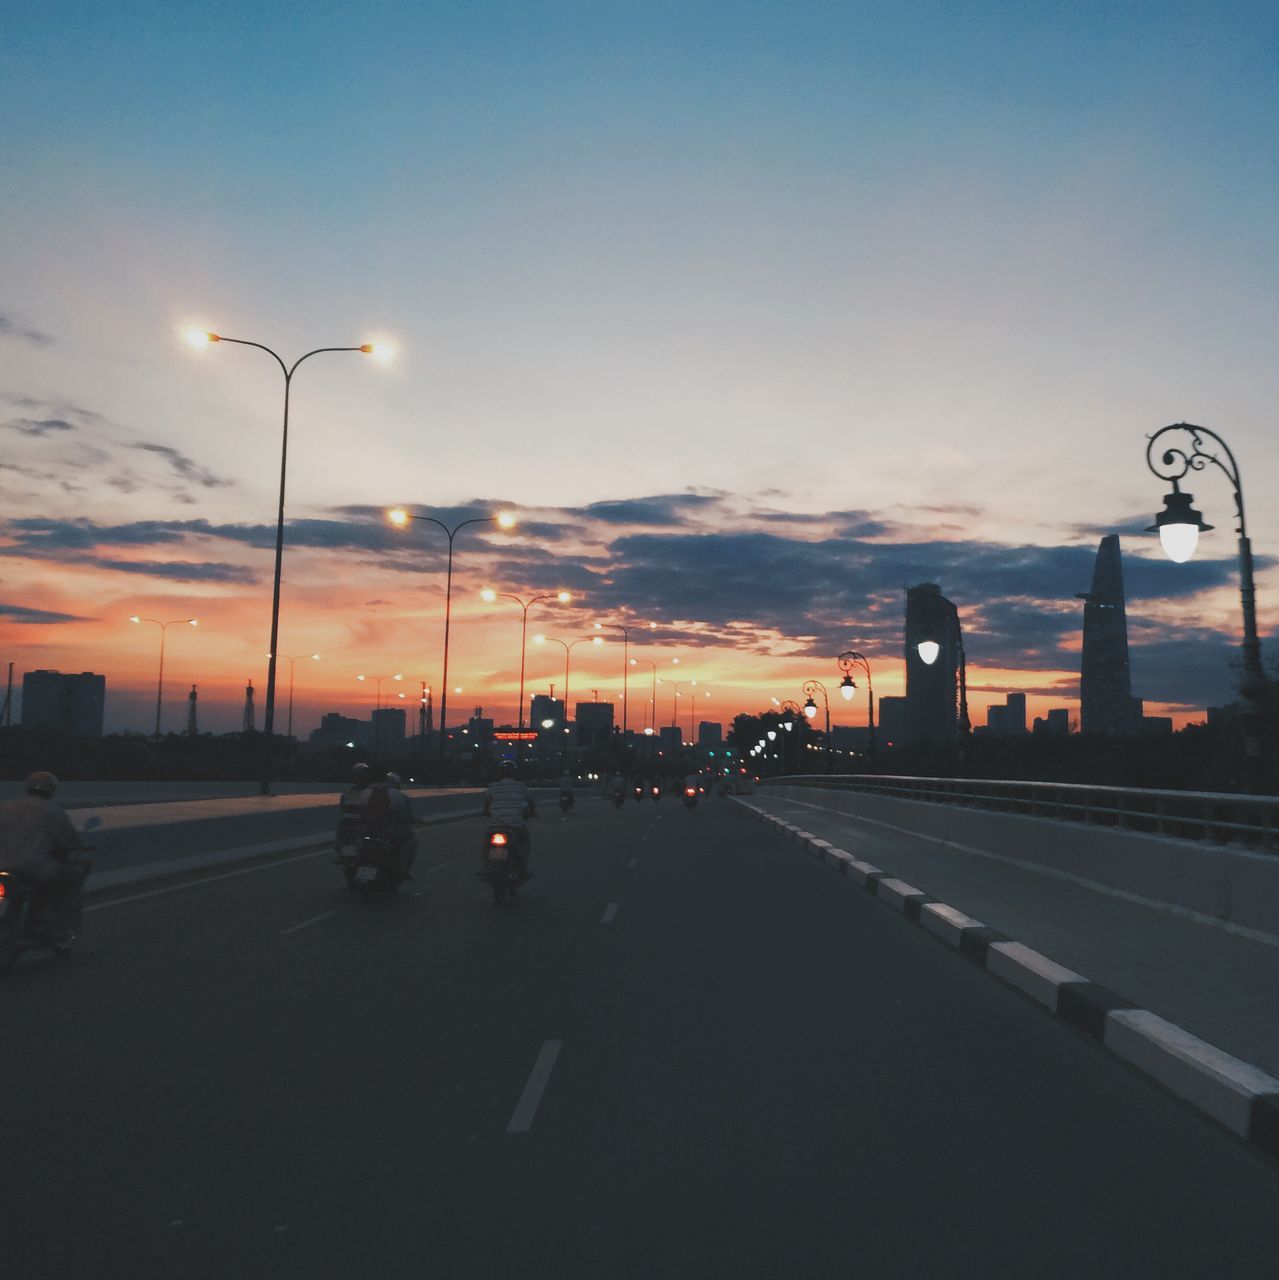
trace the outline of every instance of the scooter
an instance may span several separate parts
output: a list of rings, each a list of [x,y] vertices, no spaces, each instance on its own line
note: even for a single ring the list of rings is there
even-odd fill
[[[640,802],[643,798],[644,790],[642,786],[637,784],[633,789],[635,802]]]
[[[349,891],[360,893],[365,899],[374,894],[393,895],[404,881],[412,877],[396,864],[393,849],[387,841],[373,836],[363,836],[353,845],[347,847],[335,857],[335,862],[342,871]]]
[[[6,974],[24,951],[51,951],[58,959],[69,955],[75,943],[80,922],[77,917],[68,933],[60,930],[41,891],[40,879],[24,871],[0,871],[0,974]],[[101,826],[100,818],[92,817],[84,825],[86,833]],[[92,859],[83,858],[74,860],[88,874],[92,869]]]
[[[486,832],[482,854],[482,867],[474,874],[489,883],[495,905],[500,905],[513,898],[515,892],[528,878],[519,850],[520,834],[517,828],[499,825],[491,825]]]
[[[625,793],[619,789],[610,792],[610,798],[615,807],[620,810],[625,802]]]
[[[685,807],[691,810],[697,806],[698,800],[698,788],[689,786],[684,788],[684,801]]]
[[[573,806],[575,798],[572,790],[561,790],[558,802],[562,813],[566,814]]]
[[[661,796],[661,789],[659,785],[655,784],[651,788],[651,795],[653,800],[658,800]]]

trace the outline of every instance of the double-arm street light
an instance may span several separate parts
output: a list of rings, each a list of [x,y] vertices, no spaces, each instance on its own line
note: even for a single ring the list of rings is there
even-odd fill
[[[458,532],[469,525],[495,522],[500,529],[509,530],[515,527],[516,519],[510,512],[502,512],[490,517],[479,517],[463,520],[451,529],[435,517],[419,515],[398,508],[388,512],[388,520],[398,528],[407,528],[411,520],[437,525],[445,534],[448,541],[448,549],[446,583],[446,600],[440,711],[439,718],[439,758],[442,767],[445,763],[446,753],[446,730],[449,652],[454,541]]]
[[[511,600],[521,607],[522,613],[521,653],[518,729],[522,732],[524,728],[524,689],[528,610],[536,603],[548,600],[556,600],[562,604],[570,603],[573,597],[567,590],[537,595],[526,601],[515,595],[508,593],[500,593],[486,587],[480,594],[487,603],[493,603],[499,598]]]
[[[840,686],[840,694],[847,702],[852,700],[856,687],[856,683],[853,678],[853,672],[859,668],[865,672],[868,692],[868,754],[870,761],[874,762],[876,755],[876,739],[874,715],[874,698],[870,667],[867,658],[858,651],[849,650],[840,654],[836,662],[843,675]]]
[[[966,660],[961,621],[956,605],[943,595],[928,596],[925,608],[939,610],[953,620],[956,636],[958,663],[959,730],[961,737],[960,753],[962,761],[964,746],[971,734],[971,726],[968,709],[966,682]],[[917,643],[917,652],[926,666],[935,663],[941,651],[940,632],[934,628],[934,633]]]
[[[649,665],[652,672],[652,687],[650,700],[651,716],[652,716],[651,725],[649,728],[646,715],[646,732],[656,732],[656,688],[658,681],[656,673],[659,664],[655,661],[644,659],[629,659],[629,665]],[[679,665],[679,657],[670,659],[672,665]]]
[[[303,362],[318,354],[342,352],[353,352],[371,355],[380,360],[388,360],[393,353],[388,345],[377,343],[368,343],[356,346],[330,347],[313,349],[298,358],[290,365],[274,350],[258,342],[230,338],[205,330],[190,330],[187,335],[188,342],[198,350],[216,343],[226,342],[262,350],[276,360],[284,377],[283,423],[274,571],[268,672],[264,716],[263,751],[260,780],[260,793],[266,796],[270,792],[279,617],[281,584],[290,393],[293,376]]]
[[[539,634],[533,637],[535,644],[543,644],[550,643],[559,644],[565,651],[564,710],[564,728],[567,733],[569,721],[569,685],[571,652],[577,645],[586,643],[598,646],[603,644],[603,638],[598,635],[581,638],[570,642],[566,642],[560,639]]]
[[[696,697],[700,695],[706,698],[711,697],[709,689],[701,688],[699,690],[689,695],[690,709],[690,744],[696,741]],[[682,695],[677,691],[676,700]]]
[[[671,681],[659,678],[658,684],[673,685],[672,714],[672,727],[678,727],[677,709],[680,689],[686,685],[691,686],[696,686],[698,681],[692,678],[679,681]]]
[[[1239,687],[1245,743],[1246,784],[1252,793],[1266,792],[1273,784],[1265,703],[1266,681],[1262,665],[1256,615],[1252,550],[1247,531],[1240,473],[1237,462],[1223,439],[1210,429],[1186,422],[1167,425],[1149,437],[1146,453],[1148,468],[1160,479],[1171,482],[1173,490],[1164,497],[1165,507],[1148,531],[1157,531],[1166,554],[1176,562],[1185,562],[1194,554],[1200,533],[1212,530],[1192,504],[1194,495],[1180,491],[1179,481],[1191,471],[1201,471],[1211,462],[1227,477],[1233,487],[1236,509],[1241,601],[1243,618],[1242,663]],[[1178,433],[1171,442],[1165,440],[1156,464],[1157,443],[1170,432]],[[1206,441],[1218,445],[1225,458],[1219,456]]]
[[[280,655],[289,662],[290,670],[288,712],[286,737],[292,738],[292,728],[295,674],[295,662],[301,658],[308,658],[316,661],[320,660],[320,656],[317,652],[307,655]],[[267,654],[268,659],[272,656]]]
[[[806,697],[803,710],[807,720],[812,721],[817,716],[817,708],[814,698],[815,693],[821,691],[825,709],[825,750],[826,772],[830,773],[832,768],[830,711],[828,694],[823,682],[811,679],[804,682],[802,690]]]
[[[134,615],[129,620],[135,624],[151,624],[159,626],[161,636],[154,736],[159,737],[161,729],[161,715],[166,633],[169,625],[182,624],[194,627],[198,625],[197,619],[191,618],[163,621]]]
[[[629,624],[607,623],[596,622],[593,627],[598,631],[606,627],[619,630],[623,633],[624,640],[623,651],[623,736],[628,731],[628,670],[631,663],[629,659],[629,632],[634,629],[641,629],[639,624],[633,623]],[[649,622],[642,628],[652,631],[657,629],[657,622]]]
[[[376,709],[381,710],[381,684],[386,680],[401,681],[403,678],[402,673],[397,673],[393,675],[377,676],[370,677],[363,674],[360,674],[355,677],[360,682],[374,681],[376,688]],[[401,693],[400,697],[405,696]]]

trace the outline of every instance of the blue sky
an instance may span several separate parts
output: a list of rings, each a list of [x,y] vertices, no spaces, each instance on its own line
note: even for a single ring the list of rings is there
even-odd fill
[[[1274,408],[1278,402],[1279,12],[1273,5],[1114,4],[168,5],[49,4],[6,18],[0,45],[0,219],[0,422],[75,419],[76,441],[14,431],[9,454],[28,482],[4,488],[10,517],[80,516],[110,527],[147,519],[258,523],[271,512],[279,376],[253,353],[224,347],[195,358],[174,339],[190,321],[297,351],[385,335],[401,352],[386,372],[338,356],[315,361],[297,381],[289,511],[300,519],[355,506],[495,500],[566,509],[690,490],[735,494],[756,507],[877,513],[914,545],[940,539],[1078,548],[1158,507],[1160,487],[1144,470],[1142,435],[1183,417],[1221,430],[1241,460],[1259,554],[1279,548]],[[1233,634],[1237,610],[1225,586],[1168,604],[1164,623]],[[34,477],[110,456],[131,460],[112,485],[82,486],[71,514]],[[51,587],[46,563],[0,576],[13,607],[77,614]],[[1206,477],[1196,492],[1229,557],[1229,492]],[[1263,626],[1274,625],[1279,576],[1262,573]]]

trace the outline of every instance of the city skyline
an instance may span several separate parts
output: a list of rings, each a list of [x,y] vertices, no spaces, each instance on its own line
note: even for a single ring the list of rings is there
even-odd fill
[[[901,588],[936,581],[964,616],[972,719],[1011,689],[1027,691],[1029,715],[1077,698],[1080,591],[1099,536],[1125,536],[1133,693],[1181,724],[1234,697],[1239,611],[1229,489],[1214,475],[1195,476],[1196,503],[1215,527],[1190,565],[1168,565],[1148,527],[1163,495],[1142,461],[1146,434],[1184,418],[1221,430],[1238,454],[1251,504],[1263,651],[1272,660],[1279,609],[1279,511],[1259,499],[1279,485],[1273,430],[1279,198],[1269,171],[1279,112],[1264,51],[1277,23],[1265,6],[1133,18],[1094,5],[1052,14],[923,4],[906,14],[708,5],[612,19],[569,4],[431,18],[394,4],[363,28],[285,2],[244,38],[234,3],[215,13],[120,12],[108,29],[76,3],[11,22],[0,58],[6,171],[24,197],[6,209],[0,325],[0,657],[22,670],[105,671],[109,725],[147,729],[154,655],[127,617],[201,617],[167,654],[175,690],[198,681],[202,726],[235,729],[246,679],[264,689],[280,402],[279,373],[261,353],[222,345],[194,354],[180,338],[195,323],[297,355],[318,345],[389,341],[393,362],[329,356],[303,367],[294,390],[280,651],[324,655],[296,686],[300,730],[325,710],[361,708],[356,673],[397,669],[439,685],[443,547],[428,531],[386,528],[382,513],[398,503],[451,519],[511,508],[523,521],[515,537],[459,537],[450,701],[510,716],[518,683],[515,624],[477,602],[478,589],[577,591],[582,607],[540,615],[546,632],[572,639],[599,618],[656,619],[670,655],[695,665],[720,719],[835,674],[834,655],[853,645],[870,656],[883,697],[902,694]],[[614,647],[574,657],[574,673],[617,698],[621,665]],[[298,39],[264,97],[275,22]],[[529,651],[529,689],[557,681],[555,660]],[[838,724],[865,723],[862,699],[833,709]]]

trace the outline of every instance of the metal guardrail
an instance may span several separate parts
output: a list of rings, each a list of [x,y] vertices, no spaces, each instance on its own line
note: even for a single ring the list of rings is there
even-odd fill
[[[875,775],[821,775],[782,776],[765,780],[763,785],[790,785],[860,791],[922,801],[1086,823],[1224,844],[1235,841],[1270,853],[1279,841],[1279,797],[1132,788],[1065,783]]]

